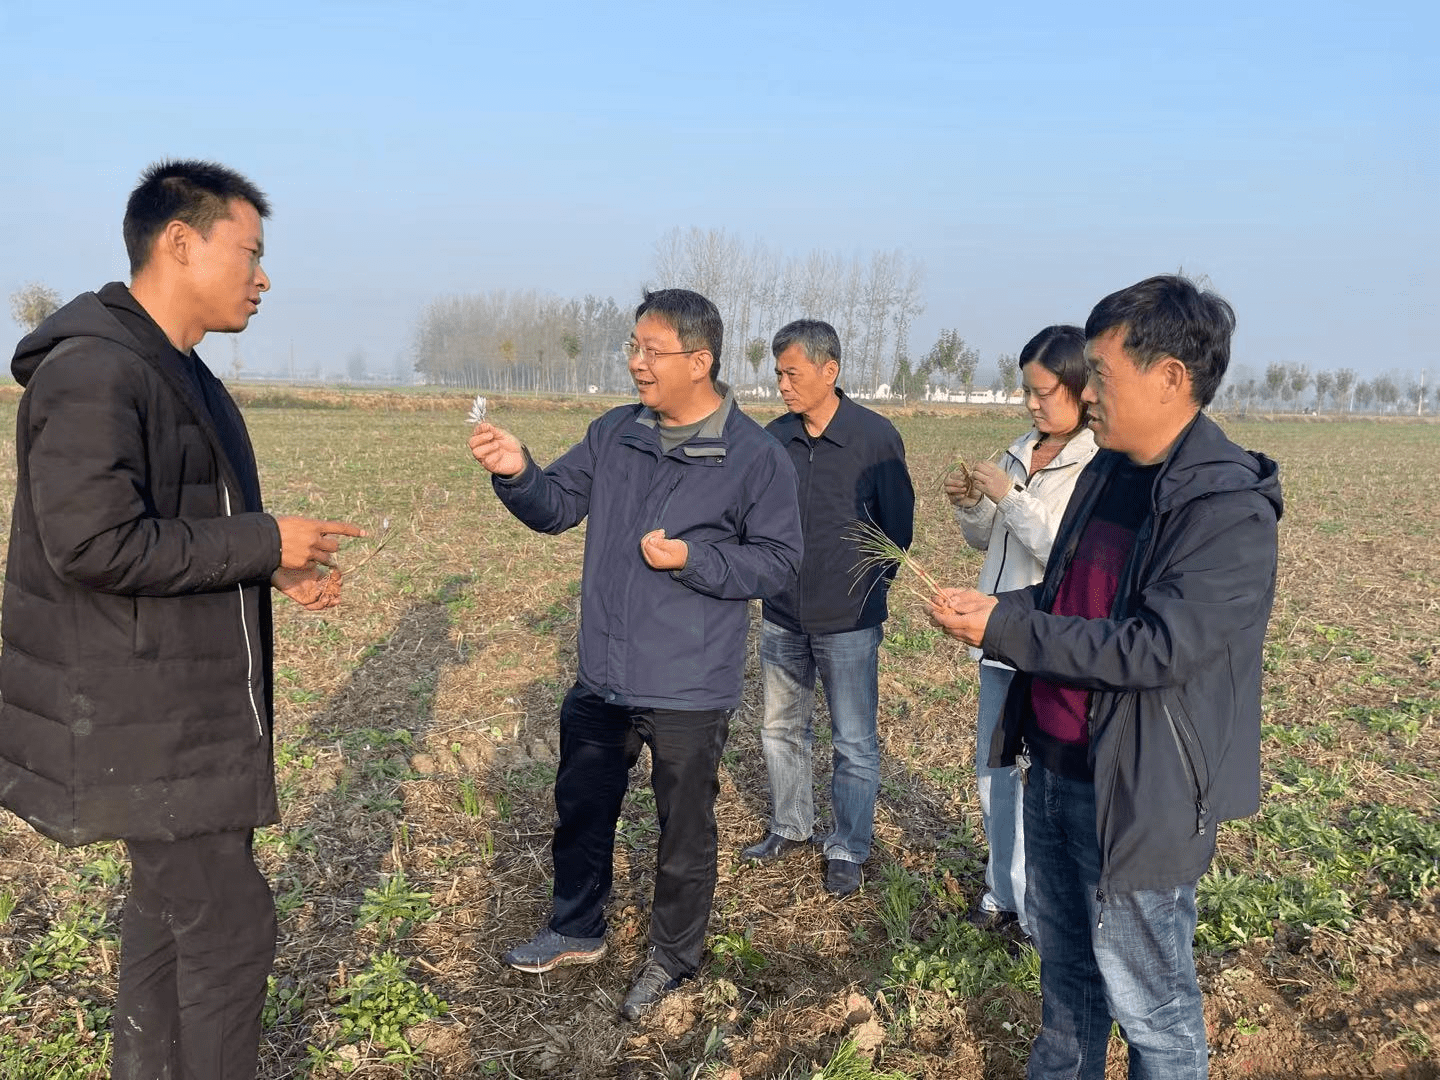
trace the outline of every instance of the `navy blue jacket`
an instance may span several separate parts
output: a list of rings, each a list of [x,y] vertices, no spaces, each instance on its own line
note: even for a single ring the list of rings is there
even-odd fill
[[[874,522],[899,546],[907,549],[912,542],[914,493],[906,465],[902,440],[890,421],[846,397],[837,387],[840,404],[819,438],[810,440],[801,416],[787,412],[765,427],[784,446],[797,473],[805,555],[797,582],[764,601],[764,618],[787,630],[808,635],[847,632],[878,625],[887,618],[887,590],[896,568],[872,566],[857,575],[855,568],[862,557],[847,531],[856,520]]]
[[[583,563],[578,681],[612,704],[694,711],[736,707],[742,695],[749,600],[774,594],[795,578],[802,557],[802,544],[794,470],[778,444],[736,406],[733,396],[722,383],[723,404],[692,439],[664,454],[656,429],[656,414],[638,403],[612,409],[591,423],[584,439],[543,471],[531,464],[515,479],[492,478],[495,491],[515,516],[535,530],[557,534],[588,519]],[[656,527],[688,545],[687,564],[678,571],[656,571],[643,561],[639,538]]]
[[[984,654],[1018,668],[990,754],[991,767],[1013,763],[1021,744],[1032,676],[1089,690],[1089,756],[1094,775],[1101,867],[1100,892],[1173,888],[1199,880],[1213,857],[1217,821],[1252,815],[1259,805],[1260,682],[1264,636],[1274,596],[1281,494],[1275,462],[1234,445],[1215,423],[1201,413],[1182,434],[1154,481],[1152,516],[1140,531],[1124,569],[1109,618],[1099,620],[1048,614],[1088,520],[1121,455],[1100,451],[1080,476],[1040,584],[1000,595],[983,637]]]

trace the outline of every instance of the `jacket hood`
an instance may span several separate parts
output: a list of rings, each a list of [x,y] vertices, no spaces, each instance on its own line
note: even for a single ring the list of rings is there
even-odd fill
[[[26,386],[40,364],[57,345],[70,338],[81,337],[101,338],[118,344],[131,351],[144,354],[144,348],[125,328],[95,292],[81,294],[55,312],[18,343],[12,361],[12,375],[22,387]]]
[[[1195,499],[1222,492],[1253,491],[1265,498],[1273,505],[1277,521],[1283,513],[1283,503],[1276,462],[1261,453],[1244,450],[1230,440],[1212,419],[1200,412],[1181,437],[1156,482],[1155,507],[1162,512]]]

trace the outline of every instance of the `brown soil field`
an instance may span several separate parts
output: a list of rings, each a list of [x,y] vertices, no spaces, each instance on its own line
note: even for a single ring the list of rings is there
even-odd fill
[[[347,395],[241,390],[271,510],[357,521],[373,535],[346,545],[343,605],[317,616],[276,598],[277,755],[283,822],[257,836],[257,855],[279,898],[280,940],[262,1053],[262,1077],[775,1078],[1019,1078],[1039,1019],[1033,951],[955,927],[983,887],[984,844],[973,777],[976,671],[961,647],[928,627],[918,603],[897,590],[882,654],[880,724],[884,762],[875,847],[861,892],[838,902],[823,892],[819,854],[799,853],[775,869],[743,864],[738,851],[765,832],[768,800],[759,743],[760,689],[753,634],[745,700],[733,719],[721,778],[719,875],[705,971],[637,1025],[616,1013],[644,946],[657,828],[644,758],[634,771],[616,844],[609,952],[598,964],[529,977],[503,967],[498,956],[547,917],[558,702],[574,679],[582,528],[554,538],[532,533],[508,516],[466,449],[468,394]],[[1202,887],[1201,970],[1216,1080],[1440,1076],[1440,429],[1422,422],[1220,419],[1235,439],[1280,461],[1286,496],[1279,587],[1267,648],[1262,814],[1222,828],[1217,869]],[[117,843],[66,851],[6,814],[0,817],[0,1078],[105,1076],[126,862]],[[918,491],[916,558],[938,581],[973,584],[981,557],[965,547],[940,489],[949,462],[984,459],[1027,427],[1018,410],[894,410]],[[489,414],[547,462],[579,438],[601,405],[491,398]],[[11,438],[0,449],[0,513],[8,514],[15,476]],[[817,804],[824,814],[829,764],[823,713],[817,724]],[[0,431],[13,431],[15,396],[0,393]],[[1115,1037],[1107,1076],[1126,1076],[1123,1043]],[[387,1008],[398,1034],[364,1028]],[[393,991],[389,1006],[361,994],[377,984]]]

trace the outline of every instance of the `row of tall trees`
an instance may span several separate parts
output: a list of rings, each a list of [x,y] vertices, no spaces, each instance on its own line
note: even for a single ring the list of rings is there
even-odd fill
[[[802,257],[785,256],[758,242],[748,243],[723,230],[673,229],[657,242],[651,287],[683,287],[702,293],[718,305],[725,329],[721,360],[723,377],[736,384],[770,384],[770,341],[780,325],[799,317],[822,318],[834,325],[841,339],[845,386],[872,391],[898,371],[910,371],[909,334],[914,319],[923,312],[921,266],[898,251],[878,252],[865,259],[816,250]],[[415,368],[431,383],[508,391],[577,392],[594,386],[602,390],[625,390],[630,384],[621,345],[631,330],[633,308],[591,296],[575,301],[537,293],[499,291],[436,299],[421,312],[414,342]],[[962,374],[973,353],[953,330],[955,340],[920,369]]]
[[[841,341],[843,385],[872,391],[910,363],[909,336],[914,319],[923,313],[923,266],[898,250],[875,252],[865,258],[818,250],[799,256],[784,255],[759,241],[747,242],[725,230],[674,229],[662,236],[655,246],[655,286],[690,288],[710,298],[720,310],[727,335],[721,367],[731,381],[769,382],[770,342],[778,328],[796,318],[821,318],[834,326]]]
[[[1261,378],[1241,366],[1231,373],[1219,395],[1221,407],[1235,410],[1258,408],[1285,411],[1323,413],[1329,412],[1424,413],[1440,410],[1440,380],[1428,379],[1425,372],[1385,372],[1363,380],[1350,368],[1311,370],[1307,365],[1270,363]]]
[[[611,298],[565,299],[532,291],[493,290],[488,293],[440,298],[429,304],[420,315],[415,338],[415,367],[430,383],[509,392],[583,392],[592,386],[605,391],[621,391],[630,385],[621,345],[631,332],[633,309],[623,309]]]

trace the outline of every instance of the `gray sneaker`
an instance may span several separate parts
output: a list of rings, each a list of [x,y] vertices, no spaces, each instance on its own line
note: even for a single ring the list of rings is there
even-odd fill
[[[506,964],[520,971],[536,974],[547,972],[559,966],[589,964],[599,960],[607,952],[604,937],[575,937],[559,934],[546,925],[530,941],[512,948],[503,954],[501,959]]]

